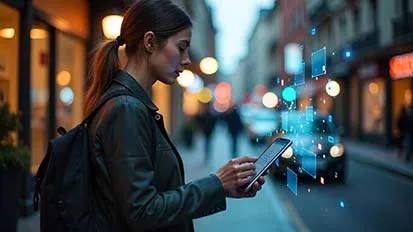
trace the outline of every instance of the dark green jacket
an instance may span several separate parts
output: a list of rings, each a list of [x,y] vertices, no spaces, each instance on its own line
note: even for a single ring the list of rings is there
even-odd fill
[[[156,112],[158,109],[138,82],[126,72],[119,71],[114,82],[106,93],[120,88],[124,88],[133,93],[134,97],[124,95],[110,99],[97,114],[89,127],[90,149],[92,168],[92,193],[94,194],[98,231],[193,231],[193,219],[216,213],[226,209],[226,204],[223,186],[215,174],[193,182],[185,184],[183,164],[180,156],[165,130],[162,116]]]

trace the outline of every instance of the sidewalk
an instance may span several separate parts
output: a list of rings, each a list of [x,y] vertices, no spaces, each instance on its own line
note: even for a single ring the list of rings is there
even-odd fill
[[[203,218],[194,220],[195,227],[195,231],[200,232],[213,232],[226,231],[249,232],[254,231],[267,232],[283,232],[296,231],[293,227],[294,223],[290,217],[287,209],[285,209],[274,186],[271,178],[266,178],[266,183],[256,197],[251,199],[227,199],[227,210],[223,212]],[[230,149],[229,138],[224,127],[218,126],[214,133],[212,151],[212,159],[210,165],[205,165],[203,161],[203,153],[204,141],[201,136],[196,136],[193,150],[186,149],[183,147],[179,147],[184,163],[186,174],[186,182],[196,179],[217,171],[221,165],[227,162],[230,158]],[[260,151],[255,151],[250,147],[246,137],[241,137],[239,143],[239,150],[241,155],[251,155],[256,156],[260,154]]]
[[[413,179],[413,162],[407,163],[398,156],[397,150],[389,148],[375,144],[371,144],[355,140],[347,139],[342,139],[348,152],[347,153],[351,159],[383,169],[392,173],[404,176],[408,178]]]
[[[293,222],[289,215],[288,211],[283,205],[279,198],[271,178],[266,178],[266,183],[261,191],[252,199],[227,199],[227,210],[223,212],[203,218],[194,220],[195,228],[195,232],[215,232],[226,231],[249,232],[253,231],[268,232],[291,232],[296,231],[293,227]],[[203,155],[204,141],[201,135],[195,137],[194,146],[191,150],[187,149],[181,145],[177,146],[182,156],[185,168],[186,182],[197,179],[217,171],[221,165],[227,162],[230,158],[230,148],[229,139],[225,127],[218,126],[215,131],[212,144],[212,155],[210,165],[205,165],[203,161]],[[40,232],[40,221],[39,212],[29,217],[19,219],[18,232]],[[242,155],[257,155],[261,152],[250,147],[246,137],[239,138],[239,150]]]

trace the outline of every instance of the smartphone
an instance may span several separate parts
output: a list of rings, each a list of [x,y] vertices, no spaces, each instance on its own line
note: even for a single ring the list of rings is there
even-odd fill
[[[255,164],[256,174],[252,177],[250,179],[248,183],[241,187],[241,191],[248,192],[261,175],[265,173],[273,162],[280,156],[292,145],[292,141],[288,139],[284,138],[277,138],[270,146],[266,148],[262,154],[257,159],[254,164]]]

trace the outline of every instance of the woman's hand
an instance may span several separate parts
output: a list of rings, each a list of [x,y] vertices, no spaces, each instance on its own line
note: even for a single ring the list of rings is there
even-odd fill
[[[216,174],[220,180],[223,186],[226,193],[227,197],[237,198],[252,197],[256,195],[256,192],[260,190],[265,181],[263,177],[261,177],[255,182],[253,186],[249,192],[245,193],[240,190],[240,187],[248,183],[250,178],[255,175],[255,167],[254,162],[258,159],[255,157],[242,157],[240,158],[232,159],[226,164],[219,169]]]

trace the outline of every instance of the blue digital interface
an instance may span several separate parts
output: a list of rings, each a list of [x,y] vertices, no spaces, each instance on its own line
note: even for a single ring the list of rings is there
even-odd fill
[[[288,113],[289,112],[285,111],[281,113],[282,121],[282,129],[287,130],[289,129],[288,117]]]
[[[298,195],[297,180],[297,175],[294,171],[289,168],[287,168],[287,186],[290,190],[290,191],[296,195]]]
[[[300,72],[294,76],[295,82],[295,84],[296,86],[305,84],[305,63],[303,63],[301,68],[301,72]]]
[[[312,106],[308,106],[310,107],[307,107],[305,112],[306,118],[307,121],[310,122],[314,121],[314,107]]]
[[[316,179],[316,172],[317,162],[316,164],[317,157],[314,153],[304,148],[302,148],[302,168],[304,171],[315,179]]]
[[[326,73],[326,47],[324,47],[312,53],[311,57],[312,65],[312,78],[327,74]]]

